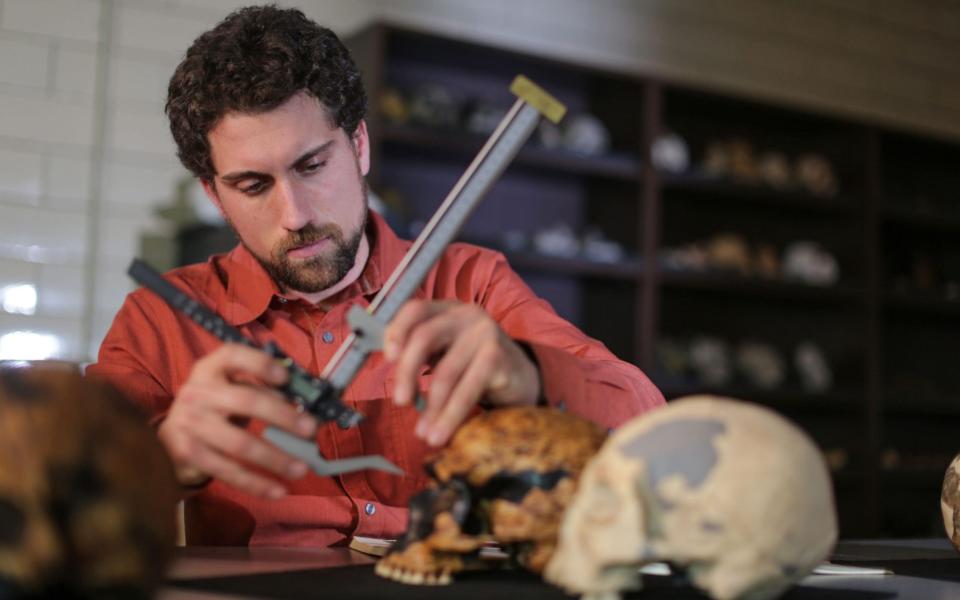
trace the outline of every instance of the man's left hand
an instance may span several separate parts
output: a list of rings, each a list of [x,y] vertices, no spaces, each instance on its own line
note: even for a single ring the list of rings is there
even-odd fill
[[[396,362],[395,404],[402,406],[413,402],[417,389],[417,375],[421,366],[435,363],[432,383],[426,398],[426,406],[416,426],[416,435],[434,446],[443,445],[480,400],[499,406],[536,404],[541,392],[539,371],[523,349],[503,331],[495,321],[479,306],[456,302],[415,300],[407,303],[386,328],[384,352],[387,360]]]

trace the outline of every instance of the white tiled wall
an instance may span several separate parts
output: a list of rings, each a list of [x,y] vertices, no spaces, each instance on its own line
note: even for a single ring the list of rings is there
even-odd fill
[[[0,287],[17,282],[33,283],[39,299],[34,316],[0,312],[0,336],[19,329],[59,335],[63,359],[89,360],[128,289],[125,266],[138,251],[138,234],[162,227],[152,213],[155,206],[168,202],[177,179],[185,174],[174,155],[163,112],[166,84],[191,39],[244,2],[235,0],[0,0]],[[309,16],[345,35],[380,16],[528,51],[645,72],[876,118],[960,137],[960,6],[953,0],[730,0],[724,3],[695,0],[496,0],[481,2],[452,0],[301,0],[297,3]]]
[[[99,20],[101,5],[100,0],[4,0],[3,6],[2,25],[5,30],[38,34],[58,38],[96,42],[100,39]]]

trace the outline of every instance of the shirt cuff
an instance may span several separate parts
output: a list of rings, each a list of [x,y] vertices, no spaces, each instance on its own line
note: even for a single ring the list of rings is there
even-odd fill
[[[539,371],[541,395],[537,405],[549,406],[563,410],[572,405],[576,405],[578,400],[585,398],[585,378],[577,358],[563,350],[552,347],[530,342],[519,343],[531,356]]]

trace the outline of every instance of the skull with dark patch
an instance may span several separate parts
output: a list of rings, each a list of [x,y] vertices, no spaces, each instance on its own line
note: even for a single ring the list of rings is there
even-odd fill
[[[716,600],[775,598],[829,555],[838,534],[831,482],[824,459],[811,439],[796,426],[768,408],[723,398],[700,396],[674,400],[667,406],[639,416],[619,427],[585,468],[577,492],[563,518],[557,549],[543,573],[546,580],[587,597],[616,598],[620,591],[640,587],[639,565],[662,560],[685,572],[692,583]]]
[[[145,597],[160,581],[175,543],[177,491],[171,463],[141,414],[108,385],[83,379],[76,371],[35,368],[0,368],[0,592],[7,592],[13,597]]]
[[[445,584],[451,581],[450,575],[465,568],[486,542],[498,542],[517,563],[534,572],[541,572],[554,550],[561,517],[575,490],[579,474],[588,460],[602,445],[606,433],[591,422],[553,409],[525,407],[492,410],[479,414],[461,427],[444,450],[426,466],[434,482],[429,488],[411,499],[408,526],[405,535],[377,565],[377,574],[406,583],[425,584]]]

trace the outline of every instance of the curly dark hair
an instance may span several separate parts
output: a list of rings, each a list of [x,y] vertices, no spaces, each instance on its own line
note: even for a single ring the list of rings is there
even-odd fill
[[[170,80],[165,108],[181,162],[197,177],[212,182],[215,173],[207,134],[227,112],[260,113],[275,108],[300,91],[305,91],[317,98],[327,110],[334,124],[352,136],[367,110],[367,100],[360,74],[347,49],[333,32],[311,21],[298,9],[283,9],[271,5],[242,8],[230,14],[213,29],[200,35],[191,46]]]

